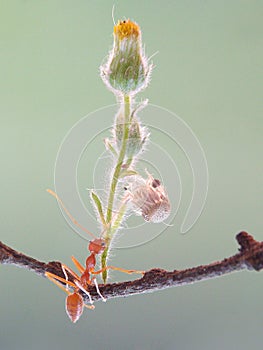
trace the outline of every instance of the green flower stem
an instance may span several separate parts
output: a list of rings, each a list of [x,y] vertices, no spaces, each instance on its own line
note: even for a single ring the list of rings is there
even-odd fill
[[[105,268],[110,245],[112,239],[114,234],[117,230],[122,221],[122,217],[116,220],[114,224],[114,230],[112,225],[114,198],[115,200],[116,189],[120,176],[122,168],[126,153],[127,143],[129,136],[130,117],[131,101],[131,97],[128,95],[124,95],[124,128],[122,144],[112,179],[111,183],[109,196],[107,209],[106,222],[108,227],[104,235],[104,237],[107,243],[107,247],[106,248],[101,256],[101,267]],[[107,277],[107,270],[105,270],[102,275],[104,283],[106,283]]]
[[[107,266],[106,264],[107,258],[109,251],[109,245],[108,245],[103,252],[101,256],[101,268],[105,268]],[[107,281],[107,277],[108,275],[107,270],[106,270],[102,272],[102,279],[104,283],[105,285]]]
[[[106,265],[107,257],[109,252],[111,239],[112,239],[116,231],[118,230],[121,223],[126,210],[126,202],[124,202],[120,207],[118,211],[118,214],[116,219],[111,227],[111,230],[109,235],[108,240],[109,243],[104,251],[101,256],[101,266],[104,267],[108,265]],[[105,270],[102,274],[102,278],[104,283],[106,283],[107,279],[107,270]]]
[[[126,152],[127,141],[129,136],[129,128],[130,106],[130,96],[125,95],[124,98],[124,132],[123,136],[122,145],[117,162],[113,176],[111,184],[109,197],[107,209],[107,215],[106,220],[109,225],[111,223],[113,206],[116,189],[118,183],[119,177],[122,167]]]
[[[126,211],[126,202],[123,204],[122,204],[118,211],[118,214],[116,219],[113,224],[111,228],[111,238],[113,237],[115,232],[117,231],[120,226],[122,222],[123,217]]]
[[[131,157],[127,159],[126,164],[127,169],[129,169],[130,166],[133,160],[133,158]]]

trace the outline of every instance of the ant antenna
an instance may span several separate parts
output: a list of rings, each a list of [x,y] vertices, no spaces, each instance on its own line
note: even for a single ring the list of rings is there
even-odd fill
[[[66,214],[75,225],[88,234],[94,238],[96,238],[96,236],[83,226],[73,217],[65,206],[61,199],[60,198],[56,193],[49,189],[47,189],[47,192],[57,199],[57,200],[65,212]]]
[[[116,26],[115,18],[114,18],[115,4],[113,4],[112,9],[112,18],[114,26]]]

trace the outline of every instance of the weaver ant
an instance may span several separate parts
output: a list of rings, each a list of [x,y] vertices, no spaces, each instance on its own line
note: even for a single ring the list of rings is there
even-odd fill
[[[66,278],[61,277],[49,272],[45,272],[45,276],[51,281],[68,294],[65,305],[67,314],[73,323],[77,322],[83,312],[84,306],[90,309],[94,309],[93,301],[88,290],[89,286],[94,285],[98,294],[105,303],[106,300],[101,293],[96,278],[92,275],[96,275],[100,274],[106,270],[115,270],[130,274],[135,273],[144,274],[144,271],[134,270],[128,270],[113,266],[107,266],[99,270],[95,271],[96,261],[96,256],[102,254],[106,248],[106,241],[102,238],[98,238],[89,231],[80,225],[74,217],[69,212],[57,194],[51,190],[47,190],[50,194],[54,196],[60,204],[73,223],[93,237],[93,240],[89,242],[88,249],[90,253],[85,262],[85,268],[73,255],[71,258],[80,275],[77,275],[74,271],[64,264],[61,264],[62,270]],[[90,305],[85,304],[81,292],[87,295],[89,299]],[[74,278],[74,282],[69,281],[67,272],[71,274]],[[73,289],[71,292],[69,287]],[[65,286],[61,285],[65,283]]]

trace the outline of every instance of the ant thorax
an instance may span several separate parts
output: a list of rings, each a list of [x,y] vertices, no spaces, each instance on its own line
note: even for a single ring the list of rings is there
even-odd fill
[[[127,196],[128,200],[132,205],[132,210],[138,215],[142,216],[145,221],[156,223],[159,223],[163,221],[170,215],[171,207],[169,199],[164,187],[158,179],[154,179],[153,176],[148,173],[147,174],[149,178],[145,179],[140,176],[134,176],[132,181],[125,188],[127,191]]]

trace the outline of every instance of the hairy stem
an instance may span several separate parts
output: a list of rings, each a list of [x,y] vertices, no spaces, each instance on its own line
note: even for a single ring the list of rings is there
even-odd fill
[[[123,126],[124,130],[122,144],[119,155],[113,175],[111,183],[107,209],[107,218],[106,216],[107,223],[111,223],[114,200],[114,199],[119,178],[124,159],[125,158],[127,142],[129,135],[129,128],[130,106],[130,96],[124,96],[124,124]]]
[[[101,256],[101,267],[105,268],[107,263],[107,259],[110,247],[111,241],[113,237],[112,226],[113,210],[116,191],[122,168],[126,153],[127,143],[129,136],[129,125],[130,125],[129,121],[130,115],[131,97],[127,95],[124,95],[124,123],[123,128],[124,130],[123,135],[122,144],[117,161],[113,175],[111,183],[107,209],[106,221],[108,225],[108,227],[104,237],[107,243],[107,247],[106,248]],[[105,270],[102,275],[104,283],[106,283],[107,277],[107,270]],[[117,228],[115,223],[114,231],[116,232],[118,228]],[[119,224],[122,222],[119,220]]]

